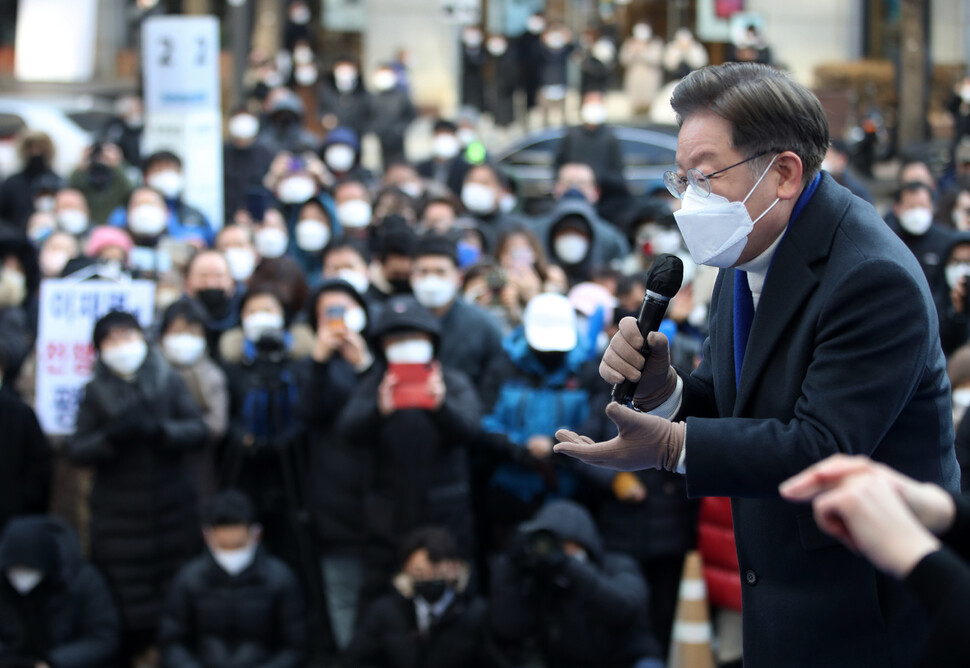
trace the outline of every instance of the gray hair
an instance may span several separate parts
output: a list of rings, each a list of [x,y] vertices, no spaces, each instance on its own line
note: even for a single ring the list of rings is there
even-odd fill
[[[676,86],[670,103],[680,124],[695,112],[707,111],[722,117],[732,125],[733,130],[731,139],[733,147],[749,155],[792,151],[799,156],[803,164],[803,182],[808,182],[818,173],[829,146],[828,122],[818,98],[807,88],[776,69],[756,63],[730,63],[708,67],[693,71]],[[764,161],[753,161],[763,166]]]

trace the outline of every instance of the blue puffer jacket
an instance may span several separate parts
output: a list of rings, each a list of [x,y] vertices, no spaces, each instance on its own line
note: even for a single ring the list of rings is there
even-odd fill
[[[489,371],[506,380],[500,384],[491,413],[483,418],[482,425],[484,431],[505,436],[511,444],[524,449],[529,438],[534,435],[546,435],[552,438],[559,428],[578,429],[588,417],[590,394],[584,381],[588,374],[588,351],[583,341],[564,356],[561,364],[550,369],[542,363],[527,342],[520,326],[505,337],[503,343],[508,359],[505,364],[496,365]],[[492,479],[492,485],[501,487],[527,504],[541,497],[571,496],[576,489],[576,477],[559,465],[559,456],[554,454],[552,461],[556,463],[556,483],[549,489],[549,482],[533,470],[517,463],[500,464]]]

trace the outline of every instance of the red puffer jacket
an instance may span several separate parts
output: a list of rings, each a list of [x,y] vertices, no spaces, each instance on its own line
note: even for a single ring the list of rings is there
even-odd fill
[[[703,559],[703,568],[710,605],[724,607],[740,611],[742,607],[741,581],[734,537],[730,498],[722,497],[708,497],[701,499],[698,529],[698,547]]]

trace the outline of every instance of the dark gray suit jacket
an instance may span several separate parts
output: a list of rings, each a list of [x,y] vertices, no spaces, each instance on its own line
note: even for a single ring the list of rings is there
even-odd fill
[[[704,362],[686,380],[680,420],[687,416],[686,473],[689,496],[731,496],[743,591],[745,668],[807,666],[906,666],[915,664],[928,628],[914,598],[900,585],[817,529],[810,508],[780,501],[777,484],[834,452],[869,455],[919,480],[932,481],[952,491],[959,490],[959,471],[954,454],[949,389],[934,303],[919,264],[873,209],[824,174],[818,188],[778,248],[757,309],[745,355],[740,387],[736,389],[733,343],[733,269],[722,270],[715,285]]]

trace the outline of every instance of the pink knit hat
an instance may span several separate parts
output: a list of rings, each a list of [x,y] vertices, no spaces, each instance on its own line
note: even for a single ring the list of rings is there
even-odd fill
[[[104,248],[111,246],[119,247],[124,250],[126,257],[129,255],[134,245],[130,236],[124,229],[106,225],[102,225],[93,229],[86,243],[85,250],[85,255],[92,258],[97,257]]]

